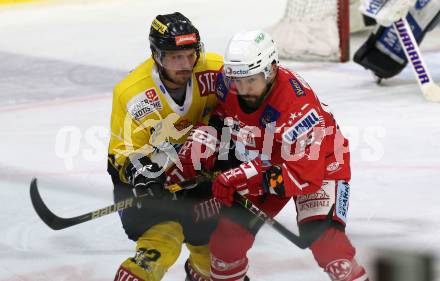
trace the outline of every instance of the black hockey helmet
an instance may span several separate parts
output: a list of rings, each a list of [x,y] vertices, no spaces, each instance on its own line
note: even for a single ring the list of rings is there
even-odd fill
[[[150,45],[152,52],[189,49],[194,48],[199,53],[201,50],[202,44],[201,44],[199,32],[191,22],[191,21],[179,12],[176,12],[172,14],[158,15],[154,20],[151,25],[149,37]]]

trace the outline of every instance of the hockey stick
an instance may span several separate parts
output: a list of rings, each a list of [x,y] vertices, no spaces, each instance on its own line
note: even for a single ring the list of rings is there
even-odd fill
[[[236,192],[234,195],[234,202],[247,210],[257,218],[273,227],[276,231],[286,238],[291,242],[298,247],[302,249],[306,249],[328,229],[332,221],[332,218],[335,207],[334,204],[331,208],[328,214],[324,223],[319,224],[313,232],[306,237],[301,236],[294,233],[289,230],[275,219],[268,215],[251,201],[243,196]],[[175,192],[188,188],[181,186],[175,189]],[[206,178],[213,178],[213,176],[205,173]]]
[[[412,32],[406,18],[402,18],[393,24],[401,44],[404,50],[406,56],[408,60],[411,64],[419,85],[424,96],[428,101],[436,102],[440,102],[440,87],[434,82],[422,57],[420,50]]]
[[[109,206],[81,215],[74,217],[65,218],[55,215],[46,205],[39,194],[36,177],[31,181],[30,190],[31,201],[36,212],[43,222],[53,230],[61,230],[79,224],[102,217],[109,214],[135,206],[139,202],[145,197],[149,197],[146,195],[137,197],[133,196]],[[235,202],[242,206],[257,217],[257,218],[270,225],[278,232],[298,247],[302,249],[309,247],[311,243],[321,236],[331,224],[334,207],[333,205],[327,216],[325,223],[320,224],[310,236],[306,238],[295,234],[289,230],[276,220],[268,215],[249,200],[235,192],[234,198]],[[168,186],[166,187],[173,193],[194,188],[198,184],[209,179],[207,176],[198,176],[198,177]]]
[[[135,205],[150,196],[147,195],[137,197],[133,196],[109,206],[75,217],[63,218],[56,215],[47,207],[40,195],[37,184],[37,179],[35,178],[31,180],[30,189],[30,195],[33,206],[36,212],[43,222],[53,230],[58,230],[66,228],[92,220],[99,218],[103,216],[135,206]],[[166,187],[172,192],[176,192],[173,190],[187,189],[191,189],[201,182],[208,179],[204,176],[199,176],[192,179],[186,180],[179,183],[168,186]]]
[[[234,202],[235,202],[242,206],[261,220],[274,228],[278,232],[298,247],[302,249],[306,249],[316,240],[321,236],[330,225],[332,221],[333,212],[336,206],[332,205],[331,209],[327,215],[325,222],[318,225],[314,231],[308,237],[304,237],[300,235],[295,234],[289,230],[275,219],[266,214],[263,210],[259,209],[254,203],[247,199],[243,196],[235,192],[234,197]]]

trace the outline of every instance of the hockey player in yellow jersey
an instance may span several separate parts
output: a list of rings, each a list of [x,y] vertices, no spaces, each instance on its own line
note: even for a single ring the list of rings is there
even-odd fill
[[[152,56],[134,70],[115,87],[113,98],[111,121],[111,137],[109,147],[108,171],[114,184],[114,200],[118,201],[130,196],[146,196],[138,206],[119,212],[124,230],[130,239],[136,242],[136,251],[120,265],[115,277],[115,281],[159,281],[175,262],[181,251],[182,244],[186,243],[190,255],[185,265],[187,275],[186,280],[209,280],[210,257],[207,245],[210,234],[215,227],[219,206],[217,202],[211,199],[210,183],[204,183],[182,194],[172,194],[163,186],[183,179],[179,172],[180,163],[177,154],[180,146],[186,139],[189,131],[195,124],[206,124],[210,111],[216,106],[215,81],[223,62],[222,56],[204,52],[198,31],[186,17],[178,13],[157,16],[152,23],[149,38]]]

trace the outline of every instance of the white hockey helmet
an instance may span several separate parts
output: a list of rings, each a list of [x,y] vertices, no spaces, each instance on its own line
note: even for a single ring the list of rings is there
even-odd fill
[[[235,34],[229,42],[226,49],[224,65],[224,73],[227,78],[241,78],[251,76],[262,72],[266,81],[272,72],[272,63],[279,64],[277,47],[269,34],[261,30],[254,30],[252,31],[243,31]]]

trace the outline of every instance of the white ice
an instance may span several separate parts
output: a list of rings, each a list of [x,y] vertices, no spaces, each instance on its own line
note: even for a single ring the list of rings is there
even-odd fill
[[[230,36],[240,29],[262,28],[274,24],[284,13],[285,0],[259,1],[147,0],[64,0],[0,7],[0,209],[0,281],[72,280],[95,281],[112,280],[120,263],[134,253],[134,244],[125,237],[117,215],[112,215],[64,230],[54,231],[42,223],[33,210],[28,193],[31,177],[38,177],[42,197],[56,214],[66,217],[81,214],[112,203],[112,185],[106,173],[106,152],[112,88],[117,81],[149,55],[148,40],[148,27],[155,14],[181,11],[199,27],[207,50],[222,53]],[[359,260],[370,266],[377,249],[386,248],[440,254],[440,223],[439,192],[440,184],[440,104],[429,103],[423,99],[409,66],[399,75],[380,86],[375,84],[371,75],[356,64],[282,62],[301,74],[324,100],[331,105],[338,121],[351,142],[352,154],[352,191],[347,232],[358,249]],[[298,249],[268,226],[262,229],[249,255],[251,266],[249,274],[253,281],[264,280],[320,281],[328,279],[316,265],[310,252]],[[422,50],[434,79],[440,82],[440,29],[426,35]],[[183,264],[188,252],[184,250],[180,258],[163,280],[184,280]],[[291,203],[276,219],[296,232],[294,208]],[[352,39],[352,53],[367,34],[363,34]]]

